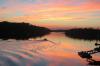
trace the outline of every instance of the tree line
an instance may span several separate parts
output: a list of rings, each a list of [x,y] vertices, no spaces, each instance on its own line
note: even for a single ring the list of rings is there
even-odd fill
[[[31,38],[41,37],[45,35],[50,33],[50,30],[48,28],[36,26],[28,23],[23,23],[25,22],[20,23],[14,22],[13,22],[4,21],[0,22],[0,39],[6,40],[9,39],[18,39],[16,40],[21,39],[23,40]]]
[[[79,28],[75,29],[70,29],[65,31],[65,35],[72,38],[78,39],[91,40],[100,40],[100,29],[86,28]]]

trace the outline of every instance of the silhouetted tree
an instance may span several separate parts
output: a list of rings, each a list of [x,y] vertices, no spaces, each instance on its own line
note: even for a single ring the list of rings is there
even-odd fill
[[[100,51],[100,44],[99,46],[95,45],[98,46],[92,50],[86,51],[84,51],[78,52],[78,55],[82,58],[88,59],[87,60],[87,61],[89,65],[93,65],[100,66],[100,61],[97,61],[92,58],[92,54],[99,53]]]
[[[5,39],[3,40],[12,39],[23,39],[23,40],[31,38],[41,37],[45,35],[50,33],[50,30],[46,28],[32,25],[28,23],[23,23],[25,22],[21,23],[13,23],[6,21],[2,21],[4,22],[0,22],[0,39]]]
[[[78,39],[91,40],[100,40],[100,30],[99,29],[87,28],[77,28],[79,29],[74,29],[66,30],[65,35],[72,38]]]

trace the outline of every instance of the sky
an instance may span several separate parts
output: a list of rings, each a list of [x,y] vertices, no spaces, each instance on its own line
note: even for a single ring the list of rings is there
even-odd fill
[[[99,28],[100,26],[100,0],[0,0],[0,21],[4,21],[19,22],[26,22],[30,23],[34,25],[42,26],[54,29],[63,29],[75,27],[92,27]]]

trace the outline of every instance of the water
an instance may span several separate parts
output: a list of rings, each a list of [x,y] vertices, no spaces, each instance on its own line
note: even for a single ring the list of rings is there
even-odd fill
[[[4,41],[0,40],[0,66],[87,66],[87,64],[86,60],[79,57],[77,53],[77,52],[81,51],[85,51],[85,50],[87,51],[92,49],[96,47],[94,45],[95,41],[88,41],[73,39],[66,37],[65,36],[63,33],[50,33],[52,34],[42,37],[41,39],[47,38],[50,41],[40,40],[40,38],[39,38],[36,40],[32,39],[34,40],[23,40],[25,41],[19,40],[10,40]],[[98,53],[94,55],[93,54],[93,58],[96,60],[100,60],[99,55],[100,57],[100,54]]]

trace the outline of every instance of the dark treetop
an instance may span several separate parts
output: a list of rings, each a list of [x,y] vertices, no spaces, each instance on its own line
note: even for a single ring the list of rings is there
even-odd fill
[[[100,29],[86,28],[76,28],[78,29],[74,29],[66,30],[65,35],[66,33],[66,36],[77,39],[91,40],[100,40]]]
[[[28,23],[23,23],[25,22],[21,23],[16,23],[5,21],[1,22],[0,23],[0,39],[6,40],[9,39],[14,39],[21,40],[19,39],[24,40],[31,38],[41,37],[45,35],[50,33],[50,30],[46,28],[32,25]]]

